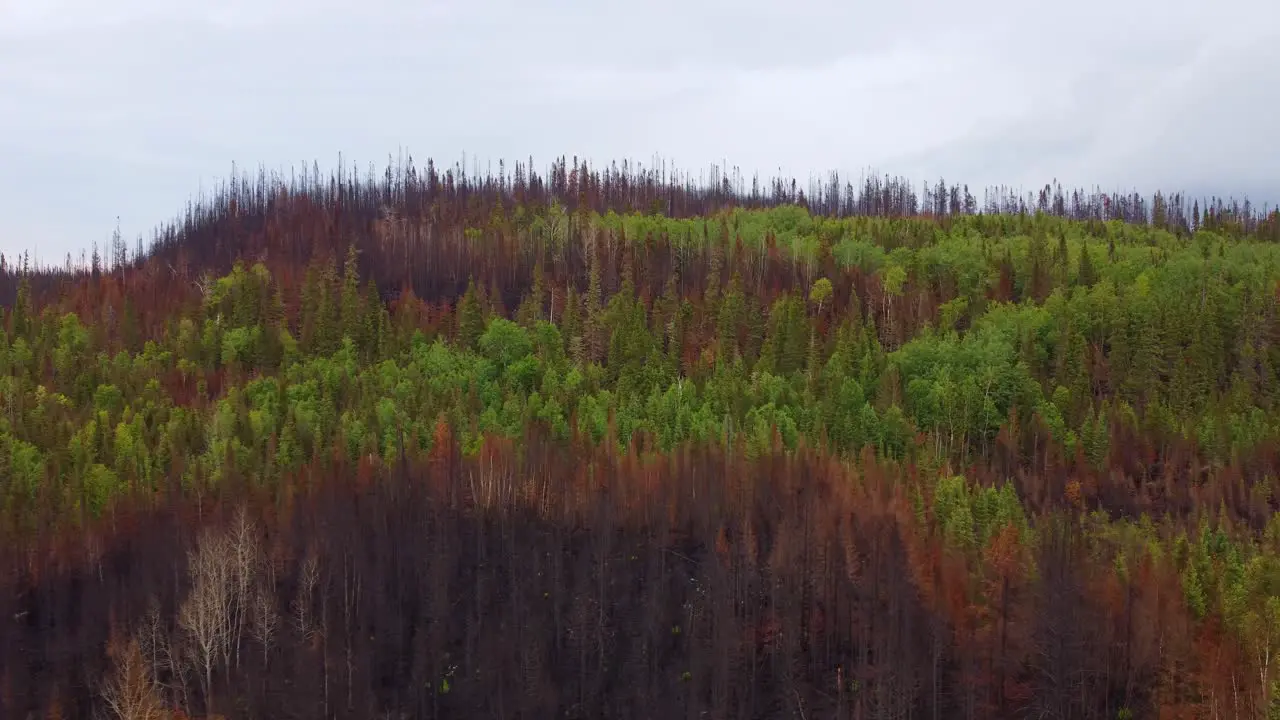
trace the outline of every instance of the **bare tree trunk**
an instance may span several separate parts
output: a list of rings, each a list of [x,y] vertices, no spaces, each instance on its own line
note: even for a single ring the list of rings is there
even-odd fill
[[[215,530],[207,530],[202,536],[195,550],[189,553],[189,572],[193,585],[179,612],[179,625],[187,635],[189,652],[195,665],[201,670],[206,713],[212,713],[212,674],[219,654],[226,658],[231,631],[231,608],[233,601],[233,575],[232,558],[227,537]]]
[[[270,652],[274,644],[279,624],[279,618],[270,594],[270,590],[259,587],[254,596],[252,604],[252,617],[251,632],[262,647],[264,670],[268,666]]]
[[[227,649],[228,654],[234,648],[235,667],[239,667],[241,638],[248,619],[252,599],[251,594],[255,572],[260,563],[261,552],[257,536],[257,529],[248,517],[246,509],[242,506],[237,510],[231,530],[230,543],[234,597],[232,606],[231,637]]]

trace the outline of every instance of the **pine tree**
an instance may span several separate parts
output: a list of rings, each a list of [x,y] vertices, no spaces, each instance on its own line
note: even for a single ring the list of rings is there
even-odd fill
[[[590,262],[588,287],[585,299],[586,311],[584,326],[584,348],[587,362],[600,362],[604,357],[606,330],[602,324],[603,304],[601,282],[601,269],[598,249],[593,246],[590,250]]]
[[[371,360],[385,356],[388,348],[390,320],[387,308],[381,301],[374,282],[371,278],[366,281],[361,300],[362,316],[360,329],[365,356]]]
[[[1081,254],[1080,256],[1077,280],[1078,284],[1087,287],[1091,287],[1098,281],[1097,273],[1092,260],[1088,243],[1086,242],[1081,244]]]
[[[1065,232],[1060,232],[1059,237],[1059,242],[1055,257],[1058,285],[1063,287],[1067,286],[1070,272],[1069,261],[1069,252],[1067,240]]]
[[[775,302],[769,316],[769,329],[761,355],[761,361],[764,365],[763,369],[778,375],[786,375],[804,368],[810,345],[810,327],[801,301],[788,295],[784,295]]]
[[[11,333],[14,339],[21,338],[31,341],[32,323],[31,316],[32,312],[30,296],[30,280],[24,273],[19,282],[17,296],[11,316]]]
[[[727,361],[742,353],[738,343],[738,329],[744,319],[745,311],[745,302],[740,283],[739,276],[735,273],[720,305],[717,327],[717,341],[718,351]]]
[[[544,273],[540,259],[533,270],[533,283],[529,292],[523,299],[517,311],[516,322],[528,329],[533,329],[537,322],[542,319],[545,290],[544,289]]]
[[[1024,285],[1024,297],[1029,297],[1038,302],[1042,302],[1048,295],[1050,291],[1050,279],[1049,262],[1045,239],[1041,231],[1037,230],[1031,237],[1028,247],[1028,263],[1027,278]]]
[[[479,307],[481,308],[486,325],[489,319],[497,317],[506,318],[508,315],[501,290],[493,279],[491,280],[487,291],[482,287],[478,288]]]
[[[307,354],[312,354],[316,351],[319,320],[320,290],[318,261],[314,258],[306,270],[300,292],[299,313],[299,341],[302,351]]]
[[[349,337],[359,347],[365,346],[362,324],[362,300],[360,293],[357,250],[355,244],[349,244],[343,271],[341,297],[340,301],[341,331],[343,337]]]
[[[723,249],[720,242],[710,242],[709,264],[704,295],[705,311],[704,317],[708,318],[711,322],[715,322],[718,318],[721,299],[721,276],[723,264]]]
[[[563,340],[566,344],[565,349],[575,364],[583,364],[583,349],[581,300],[574,285],[570,283],[567,288],[565,304],[561,324]]]
[[[669,352],[676,317],[679,311],[680,299],[677,288],[676,273],[669,274],[662,293],[654,303],[651,321],[651,330],[658,339],[661,346]]]
[[[474,351],[477,347],[478,341],[485,328],[484,317],[474,278],[470,278],[467,289],[458,305],[457,314],[457,341],[465,349]]]
[[[323,355],[329,355],[337,351],[341,345],[342,333],[339,283],[334,263],[329,257],[321,261],[318,278],[318,299],[316,337],[316,351]]]

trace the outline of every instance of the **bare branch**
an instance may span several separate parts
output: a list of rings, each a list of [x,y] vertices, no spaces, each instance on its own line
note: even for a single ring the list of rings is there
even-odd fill
[[[137,638],[130,638],[124,646],[112,648],[111,653],[115,656],[114,670],[102,688],[102,698],[111,716],[123,720],[162,720],[166,714],[159,692]]]
[[[233,601],[233,580],[230,548],[226,536],[214,530],[206,530],[195,549],[189,555],[189,572],[193,586],[179,613],[179,625],[185,632],[189,643],[187,648],[193,662],[202,674],[204,696],[207,710],[211,701],[212,674],[219,655],[225,656],[231,633],[231,608]]]

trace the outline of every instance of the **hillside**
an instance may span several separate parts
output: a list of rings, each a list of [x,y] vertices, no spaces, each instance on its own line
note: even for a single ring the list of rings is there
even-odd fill
[[[1044,189],[1030,195],[936,183],[918,193],[903,179],[750,183],[732,172],[704,181],[627,167],[594,170],[573,161],[538,177],[524,165],[481,178],[405,165],[360,175],[235,178],[131,254],[121,241],[75,270],[0,268],[0,563],[0,717],[60,716],[389,717],[1267,717],[1280,710],[1270,655],[1280,648],[1280,380],[1280,215],[1225,201]]]

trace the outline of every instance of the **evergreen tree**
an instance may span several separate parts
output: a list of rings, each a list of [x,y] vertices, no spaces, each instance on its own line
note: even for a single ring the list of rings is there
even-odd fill
[[[566,291],[566,297],[565,306],[561,322],[562,334],[566,344],[565,350],[576,364],[581,365],[585,363],[585,350],[582,319],[581,300],[574,285],[570,283]]]
[[[360,334],[364,356],[370,360],[387,355],[389,344],[390,317],[387,309],[380,299],[376,286],[371,277],[365,284],[360,303],[363,314],[360,325]]]
[[[1094,267],[1089,248],[1088,243],[1086,242],[1081,244],[1081,251],[1077,276],[1077,283],[1085,287],[1092,287],[1098,280],[1096,269]]]
[[[16,299],[11,315],[11,334],[15,340],[19,338],[30,341],[32,334],[32,312],[30,284],[29,277],[24,273],[19,281]]]
[[[1048,295],[1051,289],[1049,259],[1044,235],[1038,229],[1031,237],[1028,246],[1027,274],[1024,286],[1024,296],[1031,298],[1037,302],[1042,302]]]
[[[540,259],[533,271],[533,286],[523,299],[517,311],[516,321],[528,329],[532,329],[537,323],[542,320],[544,299],[543,271]]]
[[[340,288],[335,266],[331,258],[325,258],[321,263],[318,280],[319,284],[316,335],[316,351],[323,355],[329,355],[337,351],[341,344],[344,329],[342,325]]]
[[[467,289],[458,304],[457,313],[457,340],[460,346],[469,350],[476,350],[479,339],[485,328],[484,317],[474,279],[468,281]]]
[[[1069,251],[1066,235],[1064,231],[1060,231],[1059,237],[1059,241],[1055,257],[1055,263],[1057,279],[1057,284],[1064,287],[1068,284],[1068,280],[1070,272]]]
[[[731,359],[742,354],[739,345],[739,329],[745,319],[746,307],[739,276],[735,273],[720,304],[717,331],[717,354],[724,359]]]
[[[801,303],[789,295],[784,295],[775,302],[769,316],[769,330],[761,356],[762,368],[777,375],[786,375],[804,369],[810,343],[809,325]]]
[[[365,347],[362,317],[362,300],[360,290],[358,263],[358,254],[355,244],[351,243],[348,247],[343,269],[340,305],[340,319],[342,336],[351,338],[358,347]]]
[[[584,299],[586,307],[583,335],[585,358],[587,362],[597,362],[603,360],[607,335],[607,330],[602,323],[603,306],[599,249],[593,246],[590,251],[590,261],[587,293]]]

